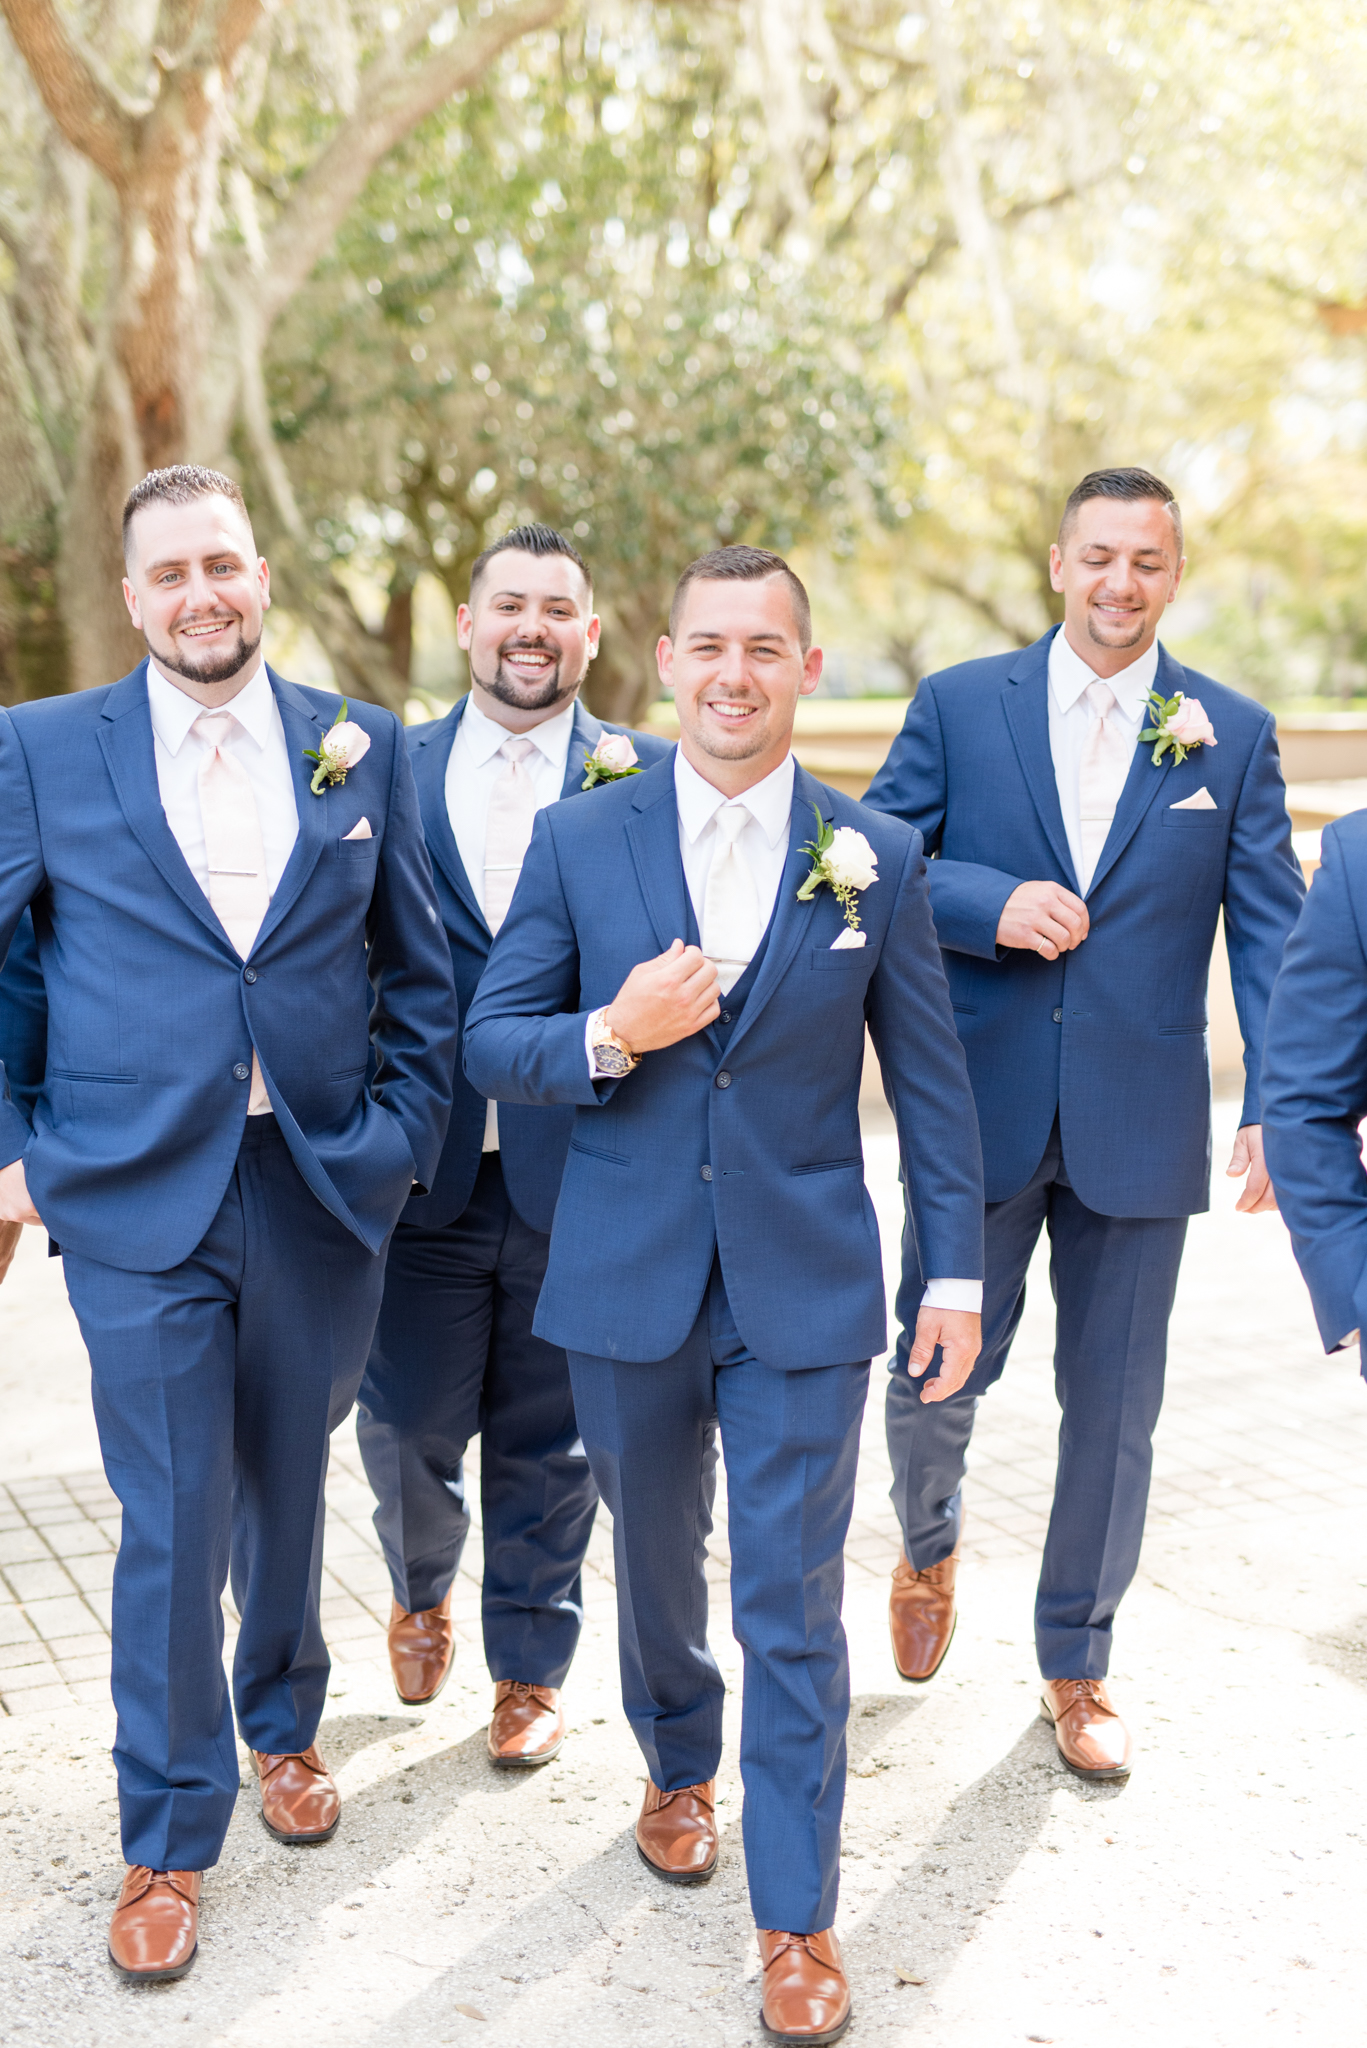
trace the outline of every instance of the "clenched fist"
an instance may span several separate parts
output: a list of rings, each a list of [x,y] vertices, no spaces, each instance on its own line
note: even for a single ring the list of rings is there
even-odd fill
[[[1010,895],[1001,914],[996,935],[997,944],[1010,948],[1032,950],[1051,962],[1084,941],[1089,931],[1089,913],[1083,900],[1062,886],[1045,880],[1021,883]]]
[[[606,1012],[607,1025],[637,1054],[670,1046],[710,1024],[719,1015],[719,984],[716,966],[699,948],[676,939],[665,953],[634,967]]]

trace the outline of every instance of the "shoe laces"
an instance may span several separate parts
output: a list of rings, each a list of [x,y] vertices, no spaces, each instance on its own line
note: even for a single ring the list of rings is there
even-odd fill
[[[662,1810],[676,1798],[688,1796],[694,1797],[711,1812],[714,1804],[705,1784],[700,1783],[691,1786],[660,1793],[657,1811]]]
[[[1071,1696],[1065,1698],[1060,1704],[1059,1711],[1065,1711],[1085,1700],[1089,1702],[1103,1714],[1114,1715],[1114,1711],[1101,1696],[1101,1682],[1089,1679],[1073,1679],[1066,1682],[1072,1689]]]
[[[800,1933],[772,1931],[774,1945],[765,1966],[766,1970],[783,1955],[794,1949],[803,1949],[816,1961],[821,1961],[811,1946],[814,1937],[809,1933]]]

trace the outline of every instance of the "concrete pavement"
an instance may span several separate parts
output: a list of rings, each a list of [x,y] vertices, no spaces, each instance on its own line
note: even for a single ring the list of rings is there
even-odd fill
[[[1324,1360],[1279,1219],[1239,1219],[1221,1176],[1235,1117],[1219,1106],[1215,1213],[1193,1224],[1180,1291],[1145,1558],[1119,1627],[1112,1682],[1141,1746],[1128,1788],[1087,1788],[1064,1773],[1036,1708],[1029,1603],[1054,1462],[1047,1275],[1041,1260],[1008,1376],[985,1404],[975,1444],[960,1630],[941,1676],[926,1689],[900,1686],[887,1655],[883,1600],[896,1548],[874,1382],[848,1563],[847,1615],[855,1692],[840,1922],[857,2003],[851,2042],[989,2048],[1012,2042],[1197,2048],[1361,2039],[1360,1904],[1367,1872],[1363,1689],[1367,1681],[1367,1398],[1352,1355]],[[348,1800],[340,1835],[323,1849],[293,1853],[267,1837],[245,1792],[220,1866],[206,1882],[201,1961],[181,1985],[131,1991],[104,1961],[104,1930],[120,1876],[106,1687],[108,1579],[117,1527],[89,1420],[83,1357],[59,1281],[32,1233],[0,1304],[0,2036],[8,2043],[352,2044],[388,2048],[497,2039],[509,2048],[736,2048],[762,2039],[739,1839],[738,1701],[731,1701],[722,1778],[723,1870],[705,1891],[668,1891],[640,1867],[630,1842],[642,1768],[617,1702],[608,1532],[596,1531],[588,1583],[589,1621],[567,1694],[575,1734],[554,1766],[524,1778],[492,1773],[481,1751],[490,1690],[478,1648],[478,1549],[473,1539],[457,1601],[464,1645],[457,1677],[428,1712],[403,1710],[388,1686],[381,1625],[388,1599],[350,1429],[339,1433],[330,1498],[326,1619],[336,1661],[322,1743]],[[890,1256],[896,1248],[895,1148],[871,1119],[867,1170]],[[712,1637],[731,1685],[740,1674],[726,1619],[724,1524],[719,1516]]]

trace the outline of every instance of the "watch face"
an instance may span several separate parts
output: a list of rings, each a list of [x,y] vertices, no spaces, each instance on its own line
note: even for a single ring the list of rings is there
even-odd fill
[[[633,1065],[632,1057],[613,1044],[601,1043],[594,1046],[595,1065],[599,1073],[609,1076],[622,1076],[629,1072]]]

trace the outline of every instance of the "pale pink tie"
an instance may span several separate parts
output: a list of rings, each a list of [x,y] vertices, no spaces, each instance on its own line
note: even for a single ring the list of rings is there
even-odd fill
[[[484,913],[491,932],[497,934],[507,914],[530,841],[537,807],[536,791],[530,774],[522,764],[533,749],[533,742],[523,737],[509,737],[497,751],[509,765],[491,792],[486,829],[484,879]]]
[[[1085,895],[1112,825],[1115,809],[1127,777],[1135,744],[1113,715],[1118,701],[1107,683],[1098,679],[1088,685],[1085,693],[1095,713],[1082,756],[1078,785],[1080,824],[1081,872],[1077,879]]]
[[[201,713],[193,728],[210,750],[202,757],[198,772],[198,788],[208,870],[207,895],[213,909],[235,949],[244,959],[249,955],[271,900],[260,820],[250,780],[245,769],[225,748],[236,721],[230,713]],[[267,1113],[271,1107],[256,1053],[253,1048],[248,1114]]]

